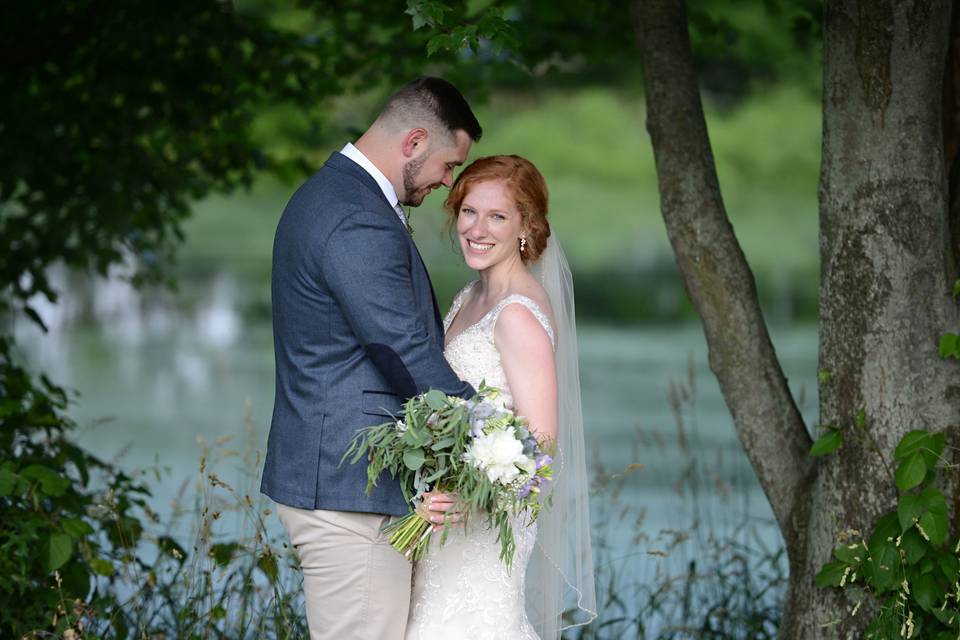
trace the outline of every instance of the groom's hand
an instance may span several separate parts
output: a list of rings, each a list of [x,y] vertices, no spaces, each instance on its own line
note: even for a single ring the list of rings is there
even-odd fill
[[[461,522],[463,515],[458,506],[458,496],[454,494],[434,493],[426,493],[423,497],[423,501],[417,512],[425,519],[433,524],[433,531],[440,531],[445,523],[454,524]]]

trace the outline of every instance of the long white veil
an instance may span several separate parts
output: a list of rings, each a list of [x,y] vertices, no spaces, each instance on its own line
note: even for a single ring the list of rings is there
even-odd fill
[[[553,506],[539,515],[537,541],[527,571],[525,595],[529,618],[543,640],[557,640],[563,630],[588,624],[597,617],[593,565],[590,538],[590,521],[578,360],[573,281],[565,255],[553,233],[543,254],[529,269],[544,287],[550,299],[556,325],[557,344],[556,357],[559,408],[558,417],[558,452],[554,467]]]

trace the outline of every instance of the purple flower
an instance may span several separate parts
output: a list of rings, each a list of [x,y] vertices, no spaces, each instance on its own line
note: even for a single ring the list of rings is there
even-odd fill
[[[552,463],[553,459],[549,454],[544,454],[537,458],[536,463],[536,469],[538,470]]]

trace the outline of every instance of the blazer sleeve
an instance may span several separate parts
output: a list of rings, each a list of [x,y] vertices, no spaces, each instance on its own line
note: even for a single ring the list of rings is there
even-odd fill
[[[321,267],[324,280],[368,356],[397,393],[404,399],[437,388],[447,394],[468,398],[474,395],[474,388],[459,379],[447,362],[439,345],[430,336],[423,317],[414,304],[411,257],[404,231],[395,221],[375,212],[359,210],[346,217],[329,236],[322,257]]]

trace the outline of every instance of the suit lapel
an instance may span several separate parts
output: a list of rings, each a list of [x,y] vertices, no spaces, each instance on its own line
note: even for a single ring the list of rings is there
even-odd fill
[[[443,322],[435,291],[429,273],[421,256],[415,242],[410,237],[410,242],[413,247],[416,256],[421,270],[425,277],[430,293],[434,314],[435,331],[434,334],[441,346],[443,345]]]

